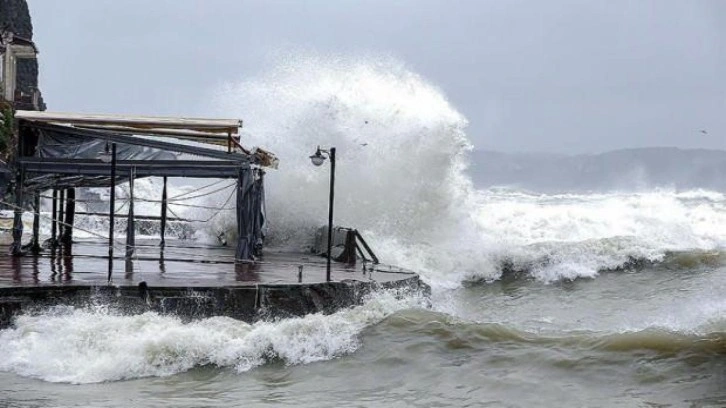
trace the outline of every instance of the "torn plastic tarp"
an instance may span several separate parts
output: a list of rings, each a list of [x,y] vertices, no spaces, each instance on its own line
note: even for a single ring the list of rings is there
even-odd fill
[[[102,139],[102,134],[97,137],[92,137],[75,133],[71,127],[68,131],[42,128],[36,128],[38,135],[38,141],[35,156],[41,158],[88,159],[96,159],[109,148],[110,141]],[[149,147],[117,143],[117,160],[175,160],[176,156],[172,153]]]
[[[263,178],[264,172],[257,169],[245,169],[240,171],[237,188],[237,218],[238,236],[236,256],[237,260],[253,260],[255,256],[259,255],[263,245],[265,233],[264,232],[266,224],[265,206],[264,183]]]

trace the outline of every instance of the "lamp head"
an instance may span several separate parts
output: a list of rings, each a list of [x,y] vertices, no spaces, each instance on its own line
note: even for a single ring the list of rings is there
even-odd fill
[[[98,159],[102,161],[104,163],[108,163],[112,161],[112,154],[111,154],[108,142],[107,142],[105,146],[105,147],[104,151],[99,153],[98,155]]]
[[[309,156],[313,165],[317,166],[321,166],[325,161],[326,158],[322,153],[319,147],[318,147],[314,155]]]

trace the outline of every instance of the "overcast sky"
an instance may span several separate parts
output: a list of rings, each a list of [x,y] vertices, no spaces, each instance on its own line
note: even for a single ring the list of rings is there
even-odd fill
[[[269,53],[299,47],[324,52],[390,54],[440,88],[470,123],[468,133],[476,148],[508,151],[599,152],[618,148],[652,146],[726,148],[726,0],[559,1],[474,1],[383,0],[379,1],[299,1],[77,0],[69,1],[29,0],[41,65],[41,85],[49,110],[182,115],[200,115],[211,91],[222,83],[256,76],[269,67]]]

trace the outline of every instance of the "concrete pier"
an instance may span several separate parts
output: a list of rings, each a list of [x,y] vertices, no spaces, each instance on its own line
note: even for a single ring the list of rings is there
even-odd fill
[[[129,262],[118,262],[113,281],[109,284],[106,278],[106,247],[97,241],[75,242],[72,254],[29,256],[22,257],[0,256],[0,326],[9,326],[17,313],[31,313],[57,305],[88,306],[94,304],[107,305],[123,313],[141,313],[147,311],[175,314],[187,319],[215,316],[226,316],[249,322],[265,319],[299,316],[311,313],[328,313],[361,303],[373,290],[398,289],[403,293],[416,292],[428,293],[429,287],[413,272],[391,266],[369,264],[353,266],[334,263],[331,282],[326,282],[325,258],[306,254],[283,252],[267,249],[262,257],[255,263],[235,263],[233,248],[192,246],[184,242],[167,240],[166,248],[160,249],[157,242],[137,242],[135,258]]]

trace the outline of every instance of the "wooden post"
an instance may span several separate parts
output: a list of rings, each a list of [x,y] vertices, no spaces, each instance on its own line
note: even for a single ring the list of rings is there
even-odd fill
[[[66,202],[65,219],[65,226],[63,234],[61,238],[61,244],[68,245],[72,244],[72,238],[74,221],[76,200],[75,188],[69,188],[67,192]]]
[[[167,221],[167,178],[165,175],[163,178],[162,203],[161,201],[161,218],[160,231],[161,241],[160,245],[163,249],[165,246],[165,232]]]
[[[134,253],[135,249],[135,230],[134,207],[134,181],[135,173],[133,168],[131,168],[129,176],[129,206],[127,220],[126,248],[126,252],[125,256],[127,261],[130,260]]]

